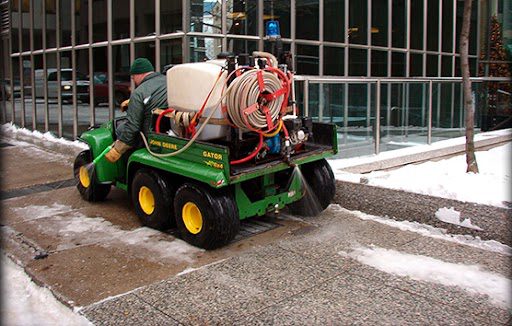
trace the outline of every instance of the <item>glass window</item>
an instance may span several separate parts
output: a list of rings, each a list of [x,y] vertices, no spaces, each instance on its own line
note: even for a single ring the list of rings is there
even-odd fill
[[[112,64],[113,70],[113,85],[108,85],[112,90],[114,107],[118,107],[125,100],[129,98],[130,94],[130,86],[131,88],[129,73],[131,63],[130,56],[129,45],[118,45],[112,47],[113,60]],[[147,43],[141,43],[136,45],[136,57],[145,57],[150,60],[154,66],[154,46],[153,49],[153,57],[144,51],[149,48]],[[114,115],[118,116],[125,115],[120,110],[114,110]]]
[[[107,0],[92,0],[93,9],[93,13],[94,13],[92,18],[93,22],[93,42],[100,42],[108,40],[107,29],[107,13],[108,15],[107,6]]]
[[[190,31],[193,32],[216,33],[222,33],[222,5],[221,1],[194,0],[190,0]]]
[[[51,1],[45,1],[46,29],[46,48],[56,48],[56,41],[57,31],[56,26],[57,22],[56,11],[56,4],[55,0]]]
[[[453,17],[453,0],[443,0],[442,5],[442,16],[443,20],[442,25],[443,26],[442,31],[442,51],[449,53],[453,51],[453,30],[454,26]]]
[[[423,54],[411,53],[410,56],[410,71],[409,75],[410,77],[419,76],[423,76],[423,70],[422,72],[423,62]]]
[[[182,38],[176,39],[162,40],[160,44],[160,60],[162,68],[169,64],[176,64],[183,63],[182,44]]]
[[[438,56],[434,55],[427,55],[427,69],[426,73],[428,77],[437,77],[438,75]]]
[[[46,83],[48,99],[48,105],[47,103],[48,110],[49,130],[55,132],[53,133],[58,133],[58,124],[59,118],[57,96],[55,87],[57,79],[57,73],[56,69],[57,65],[57,57],[56,53],[50,53],[46,55],[47,77]]]
[[[372,45],[383,46],[388,46],[388,0],[373,0],[372,5],[372,28],[371,32],[372,38]]]
[[[382,77],[388,76],[387,75],[387,67],[388,53],[385,51],[380,51],[372,50],[371,55],[371,76]]]
[[[72,80],[71,51],[60,52],[61,70],[56,72],[61,74],[61,85],[51,81],[48,82],[49,92],[53,90],[55,91],[55,96],[58,96],[57,88],[61,88],[61,92],[60,94],[62,101],[62,131],[64,137],[73,138],[73,124],[74,114],[72,98],[72,90],[66,90],[61,86],[65,82]]]
[[[427,15],[427,50],[432,51],[438,51],[439,31],[439,0],[428,0]]]
[[[242,53],[246,53],[250,54],[258,49],[258,43],[259,42],[250,40],[232,39],[228,39],[227,42],[227,50],[230,52],[234,53],[236,55]],[[275,42],[270,43],[269,41],[271,47]]]
[[[221,39],[215,38],[191,37],[189,38],[190,56],[190,62],[200,62],[206,60],[215,59],[222,49],[222,44]]]
[[[90,95],[90,91],[94,86],[89,84],[89,79],[87,75],[89,74],[89,49],[84,49],[82,50],[77,50],[75,53],[76,57],[77,83],[79,85],[77,89],[77,96],[79,101],[78,106],[78,135],[86,131],[90,124],[90,112],[89,107]]]
[[[391,62],[392,62],[391,73],[392,77],[405,77],[406,68],[405,65],[406,65],[405,60],[405,53],[395,52],[393,52]]]
[[[264,0],[264,22],[271,20],[275,20],[279,21],[281,32],[281,36],[284,38],[290,38],[290,0]]]
[[[296,0],[296,39],[302,39],[319,40],[319,0]]]
[[[478,10],[478,5],[474,2],[472,6],[471,18],[471,22],[469,40],[469,54],[476,54],[477,48],[478,37],[477,36]]]
[[[135,36],[138,37],[153,35],[155,32],[155,4],[154,0],[149,1],[147,0],[135,0]]]
[[[349,76],[367,76],[367,71],[368,67],[367,60],[368,60],[367,55],[367,50],[359,49],[349,49]]]
[[[145,57],[146,58],[155,66],[155,60],[156,56],[155,49],[155,43],[153,42],[147,42],[143,43],[135,43],[135,58],[141,57]],[[129,59],[129,50],[127,49],[126,57]],[[128,67],[132,64],[129,62]],[[128,70],[126,71],[129,71],[129,67]],[[123,57],[125,57],[124,54]]]
[[[235,0],[227,2],[227,34],[248,35],[257,35],[257,30],[258,26],[257,19],[257,1]]]
[[[22,56],[23,82],[22,84],[24,92],[25,118],[25,123],[24,127],[32,129],[33,102],[32,101],[32,67],[33,63],[31,60],[30,56]]]
[[[75,26],[76,40],[77,45],[81,44],[85,44],[89,43],[88,30],[89,22],[88,7],[91,0],[76,0]]]
[[[12,18],[11,27],[11,36],[12,52],[15,53],[19,52],[19,34],[20,16],[17,10],[17,1],[11,1],[11,20]]]
[[[21,125],[21,99],[18,98],[21,96],[21,90],[20,67],[20,58],[15,56],[12,60],[12,69],[13,77],[12,75],[14,89],[12,91],[12,95],[15,112],[14,122],[19,126]]]
[[[33,25],[34,29],[33,32],[34,50],[38,50],[43,48],[42,35],[43,31],[42,18],[41,18],[43,14],[43,0],[34,0],[33,5],[33,10],[34,18]]]
[[[441,72],[441,76],[444,77],[452,77],[452,56],[443,56],[442,59]]]
[[[411,8],[410,13],[411,17],[410,22],[411,26],[410,27],[410,47],[413,49],[423,49],[423,23],[424,19],[423,10],[423,6],[424,0],[411,0]]]
[[[344,56],[345,50],[344,48],[330,47],[324,47],[324,75],[340,76],[344,76]]]
[[[100,124],[109,120],[109,110],[105,108],[100,106],[108,105],[108,67],[106,58],[108,52],[106,47],[99,47],[97,48],[93,48],[93,91],[95,111],[95,123]]]
[[[406,23],[406,16],[407,14],[405,0],[393,0],[392,5],[393,6],[392,11],[392,46],[396,48],[405,48],[405,42],[407,30]]]
[[[297,74],[312,75],[319,75],[319,50],[318,46],[302,45],[296,45],[297,54],[295,60],[296,60]]]
[[[160,19],[161,23],[160,30],[161,34],[173,33],[179,30],[183,30],[182,23],[182,1],[160,1]]]
[[[355,0],[349,0],[349,30],[347,31],[349,36],[349,42],[355,44],[367,44],[367,24],[368,14],[367,1]]]
[[[59,11],[60,33],[60,47],[70,46],[72,44],[71,21],[71,1],[59,1]]]
[[[324,0],[324,41],[336,42],[345,43],[345,0]]]
[[[130,7],[126,0],[112,0],[112,40],[130,38]]]

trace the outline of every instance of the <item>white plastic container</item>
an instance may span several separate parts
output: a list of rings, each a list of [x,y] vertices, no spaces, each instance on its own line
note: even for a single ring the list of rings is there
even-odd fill
[[[222,119],[223,115],[220,105],[220,101],[222,94],[222,89],[225,84],[227,73],[225,70],[215,85],[215,83],[221,71],[221,68],[225,61],[216,60],[206,62],[181,64],[173,67],[167,71],[166,75],[167,79],[167,92],[168,106],[178,111],[196,112],[200,110],[210,91],[215,86],[201,117],[205,118],[210,114],[212,110],[217,109],[211,118]],[[208,124],[197,139],[207,140],[224,137],[228,134],[228,125],[220,125]],[[200,129],[201,123],[199,123],[196,130]]]

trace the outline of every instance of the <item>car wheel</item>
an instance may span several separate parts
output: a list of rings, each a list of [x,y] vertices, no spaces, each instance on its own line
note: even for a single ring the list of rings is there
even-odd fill
[[[136,212],[142,224],[151,228],[159,230],[165,230],[171,227],[174,221],[173,210],[173,191],[167,182],[155,171],[147,169],[140,169],[134,176],[131,188],[131,193]]]
[[[96,182],[96,172],[93,164],[90,150],[80,152],[74,161],[74,177],[77,184],[77,188],[81,196],[84,200],[92,202],[103,201],[107,196],[111,188],[111,184],[101,184]]]
[[[237,206],[232,195],[228,189],[215,189],[191,183],[186,183],[177,190],[174,201],[174,205],[177,228],[183,240],[195,246],[206,249],[214,249],[227,244],[239,233],[240,223]]]

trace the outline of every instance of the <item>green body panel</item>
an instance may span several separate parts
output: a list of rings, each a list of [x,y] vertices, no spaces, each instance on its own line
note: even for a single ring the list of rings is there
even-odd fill
[[[80,137],[81,140],[88,144],[92,153],[92,158],[94,159],[104,151],[106,147],[107,147],[113,143],[113,131],[112,122],[108,122],[99,128],[86,131]],[[94,167],[97,179],[101,183],[111,183],[118,179],[120,175],[124,175],[124,163],[120,162],[113,164],[102,158],[97,163]]]
[[[239,218],[242,220],[254,216],[260,216],[278,209],[282,209],[287,205],[301,199],[303,195],[302,182],[299,176],[299,173],[293,173],[288,188],[283,192],[276,194],[274,189],[273,194],[269,194],[267,191],[273,184],[267,184],[268,180],[274,178],[275,174],[269,174],[263,178],[263,185],[265,187],[265,197],[260,200],[252,202],[248,197],[242,188],[241,183],[235,184],[235,198],[239,212]]]

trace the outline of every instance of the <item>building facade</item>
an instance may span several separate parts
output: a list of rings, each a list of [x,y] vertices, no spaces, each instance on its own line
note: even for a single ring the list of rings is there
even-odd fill
[[[167,65],[215,58],[219,52],[249,53],[255,50],[271,50],[273,44],[265,39],[265,21],[279,20],[283,48],[295,54],[294,71],[301,76],[296,83],[299,104],[315,119],[335,122],[338,126],[340,142],[348,156],[375,151],[375,142],[380,143],[379,150],[393,149],[400,143],[423,143],[460,135],[463,125],[462,93],[460,80],[452,77],[460,77],[459,39],[464,1],[456,0],[12,0],[1,2],[2,18],[2,72],[4,82],[2,119],[30,129],[53,132],[60,136],[75,138],[90,126],[102,123],[121,114],[117,107],[130,93],[132,87],[128,73],[131,61],[140,55],[150,59],[158,71]],[[486,43],[491,31],[490,20],[493,15],[501,21],[504,46],[511,46],[511,0],[474,0],[471,18],[470,59],[471,76],[477,76],[485,54]],[[477,83],[474,88],[477,95],[481,85]]]

